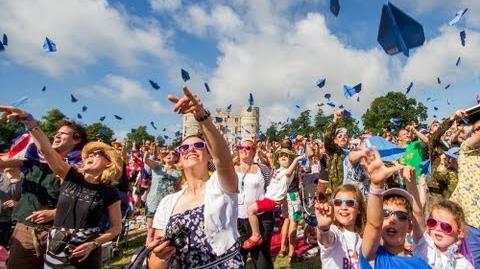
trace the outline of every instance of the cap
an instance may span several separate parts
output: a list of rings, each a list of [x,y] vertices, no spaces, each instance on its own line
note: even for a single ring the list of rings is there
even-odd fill
[[[317,87],[321,88],[324,87],[326,80],[325,78],[323,78],[319,79],[316,83]]]
[[[465,8],[465,9],[458,11],[455,16],[448,24],[451,26],[455,25],[463,16],[468,10],[468,8]]]
[[[114,115],[114,117],[118,120],[122,120],[123,118],[117,115]]]
[[[337,17],[339,13],[340,9],[339,0],[330,0],[330,10],[335,17]]]
[[[210,88],[208,84],[207,83],[206,81],[204,84],[204,85],[206,89],[207,92],[210,92]]]
[[[383,193],[383,199],[385,200],[386,197],[391,196],[400,196],[406,198],[410,205],[413,205],[413,196],[405,190],[400,188],[390,188]]]
[[[40,91],[45,92],[46,90],[46,86],[43,86],[42,90]]]
[[[2,38],[2,42],[1,42],[3,46],[8,46],[8,38],[6,34],[4,33]]]
[[[72,93],[71,95],[71,102],[74,103],[78,101],[78,100]]]
[[[409,57],[409,49],[423,45],[425,38],[423,26],[391,3],[389,1],[388,4],[383,5],[377,40],[387,54],[392,55],[402,52],[405,56]]]
[[[57,50],[56,44],[50,39],[47,36],[46,38],[43,45],[43,49],[47,52],[56,52]]]
[[[451,85],[452,84],[447,84],[444,88],[444,89],[448,89]]]
[[[327,93],[323,96],[327,99],[330,99],[331,95],[332,94]]]
[[[408,86],[405,94],[408,94],[413,86],[413,82],[410,82],[409,86]]]
[[[160,85],[159,87],[158,83],[154,82],[153,80],[149,80],[149,82],[152,88],[156,90],[160,89]]]
[[[460,32],[460,37],[462,47],[463,46],[465,46],[466,33],[465,30],[464,30]]]
[[[440,84],[441,84],[441,81],[439,77],[437,77],[437,83]]]
[[[461,57],[458,57],[455,65],[458,67],[460,63],[461,59]]]
[[[248,103],[251,108],[254,104],[254,99],[252,93],[250,93],[249,96]]]
[[[157,128],[154,123],[155,122],[151,121],[150,124],[152,127],[153,128],[156,130],[157,130]]]
[[[19,107],[24,104],[28,102],[31,99],[27,96],[25,96],[11,103],[11,106],[15,107]]]
[[[348,130],[346,128],[342,127],[343,128],[337,128],[335,132],[335,136],[340,135],[338,134],[343,134],[348,135]]]
[[[106,117],[104,116],[102,116],[98,119],[103,122],[104,121]]]
[[[450,158],[453,159],[457,160],[459,156],[459,152],[460,148],[458,147],[453,147],[451,148],[447,151],[444,152],[445,155]]]
[[[83,105],[82,108],[82,112],[86,112],[88,108],[86,105]]]
[[[189,74],[186,70],[182,69],[181,70],[181,74],[182,78],[184,81],[185,82],[189,80],[190,78]]]

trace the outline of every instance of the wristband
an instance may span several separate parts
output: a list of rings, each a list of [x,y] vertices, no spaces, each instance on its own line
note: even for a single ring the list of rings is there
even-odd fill
[[[205,115],[201,117],[198,117],[194,116],[195,120],[198,122],[202,122],[209,118],[211,114],[210,113],[208,110],[204,109],[204,111]]]
[[[371,195],[382,196],[383,196],[384,190],[385,189],[379,188],[370,188],[369,194],[370,193]]]

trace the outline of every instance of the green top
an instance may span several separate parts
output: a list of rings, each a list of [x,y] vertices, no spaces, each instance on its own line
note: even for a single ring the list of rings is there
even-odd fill
[[[60,191],[60,183],[56,176],[46,164],[35,161],[28,160],[24,162],[23,172],[25,176],[23,180],[21,197],[16,206],[12,214],[12,219],[24,224],[37,225],[24,219],[34,212],[34,211],[57,208],[56,207]],[[46,225],[50,225],[54,222],[46,223]]]
[[[339,124],[338,120],[337,122],[334,122],[327,127],[324,137],[324,142],[325,150],[328,156],[327,165],[329,176],[329,188],[332,193],[337,186],[341,185],[343,181],[343,162],[345,155],[343,149],[334,143],[335,132]]]

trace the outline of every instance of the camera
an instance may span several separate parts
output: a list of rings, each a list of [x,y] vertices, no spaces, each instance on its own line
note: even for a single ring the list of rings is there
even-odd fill
[[[56,255],[58,255],[65,250],[71,238],[71,234],[66,231],[59,230],[55,230],[53,235],[52,238],[49,243],[48,250],[52,253]]]
[[[170,229],[166,229],[166,232],[164,237],[164,241],[170,241],[177,250],[181,249],[188,245],[189,239],[189,232],[188,228],[181,226],[177,224],[172,224]]]

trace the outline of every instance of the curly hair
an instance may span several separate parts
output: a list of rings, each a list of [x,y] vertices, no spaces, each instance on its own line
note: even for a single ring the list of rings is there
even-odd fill
[[[60,121],[56,124],[57,130],[64,126],[66,126],[73,130],[73,137],[74,139],[79,141],[80,142],[75,145],[74,150],[80,150],[87,144],[88,140],[88,136],[86,128],[81,124],[74,121],[73,121],[64,120]]]

